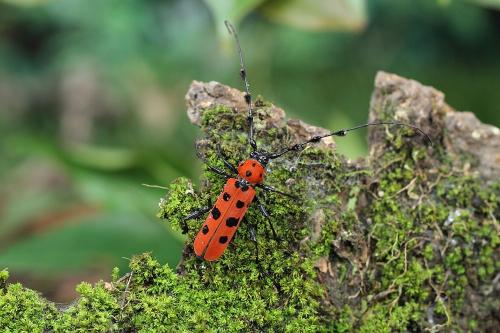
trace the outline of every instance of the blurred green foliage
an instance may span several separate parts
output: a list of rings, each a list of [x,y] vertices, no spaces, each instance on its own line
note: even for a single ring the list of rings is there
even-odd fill
[[[289,114],[320,126],[335,129],[365,122],[374,75],[379,70],[389,71],[418,80],[446,92],[448,102],[458,110],[473,110],[482,121],[500,125],[497,96],[500,86],[500,14],[498,1],[450,1],[422,0],[332,1],[329,8],[316,1],[303,10],[305,1],[274,1],[256,0],[219,2],[210,0],[144,1],[102,0],[0,0],[0,226],[0,268],[7,267],[14,276],[66,276],[97,268],[105,278],[114,264],[126,269],[128,262],[121,257],[152,250],[158,258],[175,266],[180,254],[182,237],[168,230],[155,219],[156,205],[164,191],[141,186],[145,183],[165,185],[180,175],[196,179],[200,169],[192,145],[199,132],[186,119],[183,98],[191,80],[216,80],[239,88],[238,62],[233,43],[226,32],[222,20],[229,17],[238,27],[254,95],[261,94],[284,108]],[[339,151],[355,158],[365,153],[365,133],[360,132],[339,141]]]

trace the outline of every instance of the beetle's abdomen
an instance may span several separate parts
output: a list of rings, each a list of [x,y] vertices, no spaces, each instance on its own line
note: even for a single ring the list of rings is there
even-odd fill
[[[227,182],[196,237],[193,246],[196,255],[210,261],[217,260],[224,252],[236,231],[255,195],[255,191],[253,187],[245,185],[241,186],[240,182],[234,178],[230,178]]]

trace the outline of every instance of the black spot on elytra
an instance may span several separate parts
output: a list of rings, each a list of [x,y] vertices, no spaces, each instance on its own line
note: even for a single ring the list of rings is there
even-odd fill
[[[249,186],[248,185],[244,185],[245,186],[242,186],[241,190],[243,191],[241,192],[246,192],[249,188]]]
[[[238,200],[236,204],[236,207],[239,208],[243,208],[244,206],[244,202],[240,200]]]
[[[246,171],[246,176],[249,177],[253,174],[252,173],[251,171]]]
[[[239,220],[237,218],[233,217],[229,217],[226,221],[226,226],[230,227],[234,227],[237,226]]]
[[[255,167],[256,165],[256,163],[252,163],[252,166]]]
[[[260,172],[259,178],[262,178],[263,174],[261,173]]]
[[[209,231],[209,229],[207,225],[204,225],[202,229],[202,232],[205,236]]]
[[[240,182],[238,181],[235,182],[235,187],[238,188],[241,186]]]
[[[231,197],[232,196],[228,193],[226,191],[223,195],[223,200],[225,201],[229,201],[229,200]]]
[[[221,214],[220,210],[216,207],[214,207],[211,212],[212,215],[215,220],[217,220],[221,215]]]
[[[224,244],[228,241],[228,237],[226,236],[222,236],[219,238],[219,242],[222,244]]]

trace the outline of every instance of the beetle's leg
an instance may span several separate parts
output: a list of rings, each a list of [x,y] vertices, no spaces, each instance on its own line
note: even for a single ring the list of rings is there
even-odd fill
[[[212,209],[212,205],[210,199],[208,201],[208,205],[201,208],[197,210],[192,212],[188,215],[182,219],[181,223],[182,233],[185,234],[187,233],[189,229],[187,223],[187,221],[191,219],[195,219],[208,212]]]
[[[273,236],[274,239],[278,242],[279,242],[279,239],[276,232],[274,228],[269,214],[262,203],[257,196],[253,197],[255,198],[255,201],[260,211],[264,216],[268,222],[269,225],[271,229]]]
[[[233,173],[238,174],[237,168],[232,164],[228,161],[228,158],[224,151],[222,149],[220,145],[221,144],[217,144],[217,154],[223,161],[225,166],[233,172]]]
[[[224,171],[220,169],[209,164],[210,163],[206,160],[205,156],[203,156],[199,149],[199,145],[197,143],[195,146],[197,157],[201,160],[202,160],[209,170],[227,179],[232,177]]]
[[[280,191],[273,187],[268,185],[262,184],[256,184],[255,186],[260,188],[266,191],[273,192],[296,200],[300,199],[297,196],[287,193]]]
[[[256,264],[260,272],[262,272],[262,268],[260,264],[258,248],[258,243],[256,235],[256,230],[254,225],[252,224],[248,224],[249,231],[250,235],[250,239],[253,243],[254,241],[256,257],[255,258]]]
[[[260,275],[265,276],[270,278],[273,284],[280,294],[282,289],[280,285],[269,272],[265,271],[261,265],[259,258],[258,249],[258,243],[256,235],[256,229],[254,224],[248,224],[248,226],[250,234],[250,239],[254,242],[255,246],[256,256],[256,264]]]

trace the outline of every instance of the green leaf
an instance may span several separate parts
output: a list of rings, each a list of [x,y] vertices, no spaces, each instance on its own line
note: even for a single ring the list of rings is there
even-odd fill
[[[364,0],[333,0],[329,1],[319,0],[279,0],[267,2],[263,7],[262,11],[271,20],[284,24],[303,29],[320,31],[341,30],[357,31],[363,29],[366,25],[367,20],[366,9],[366,4]]]

